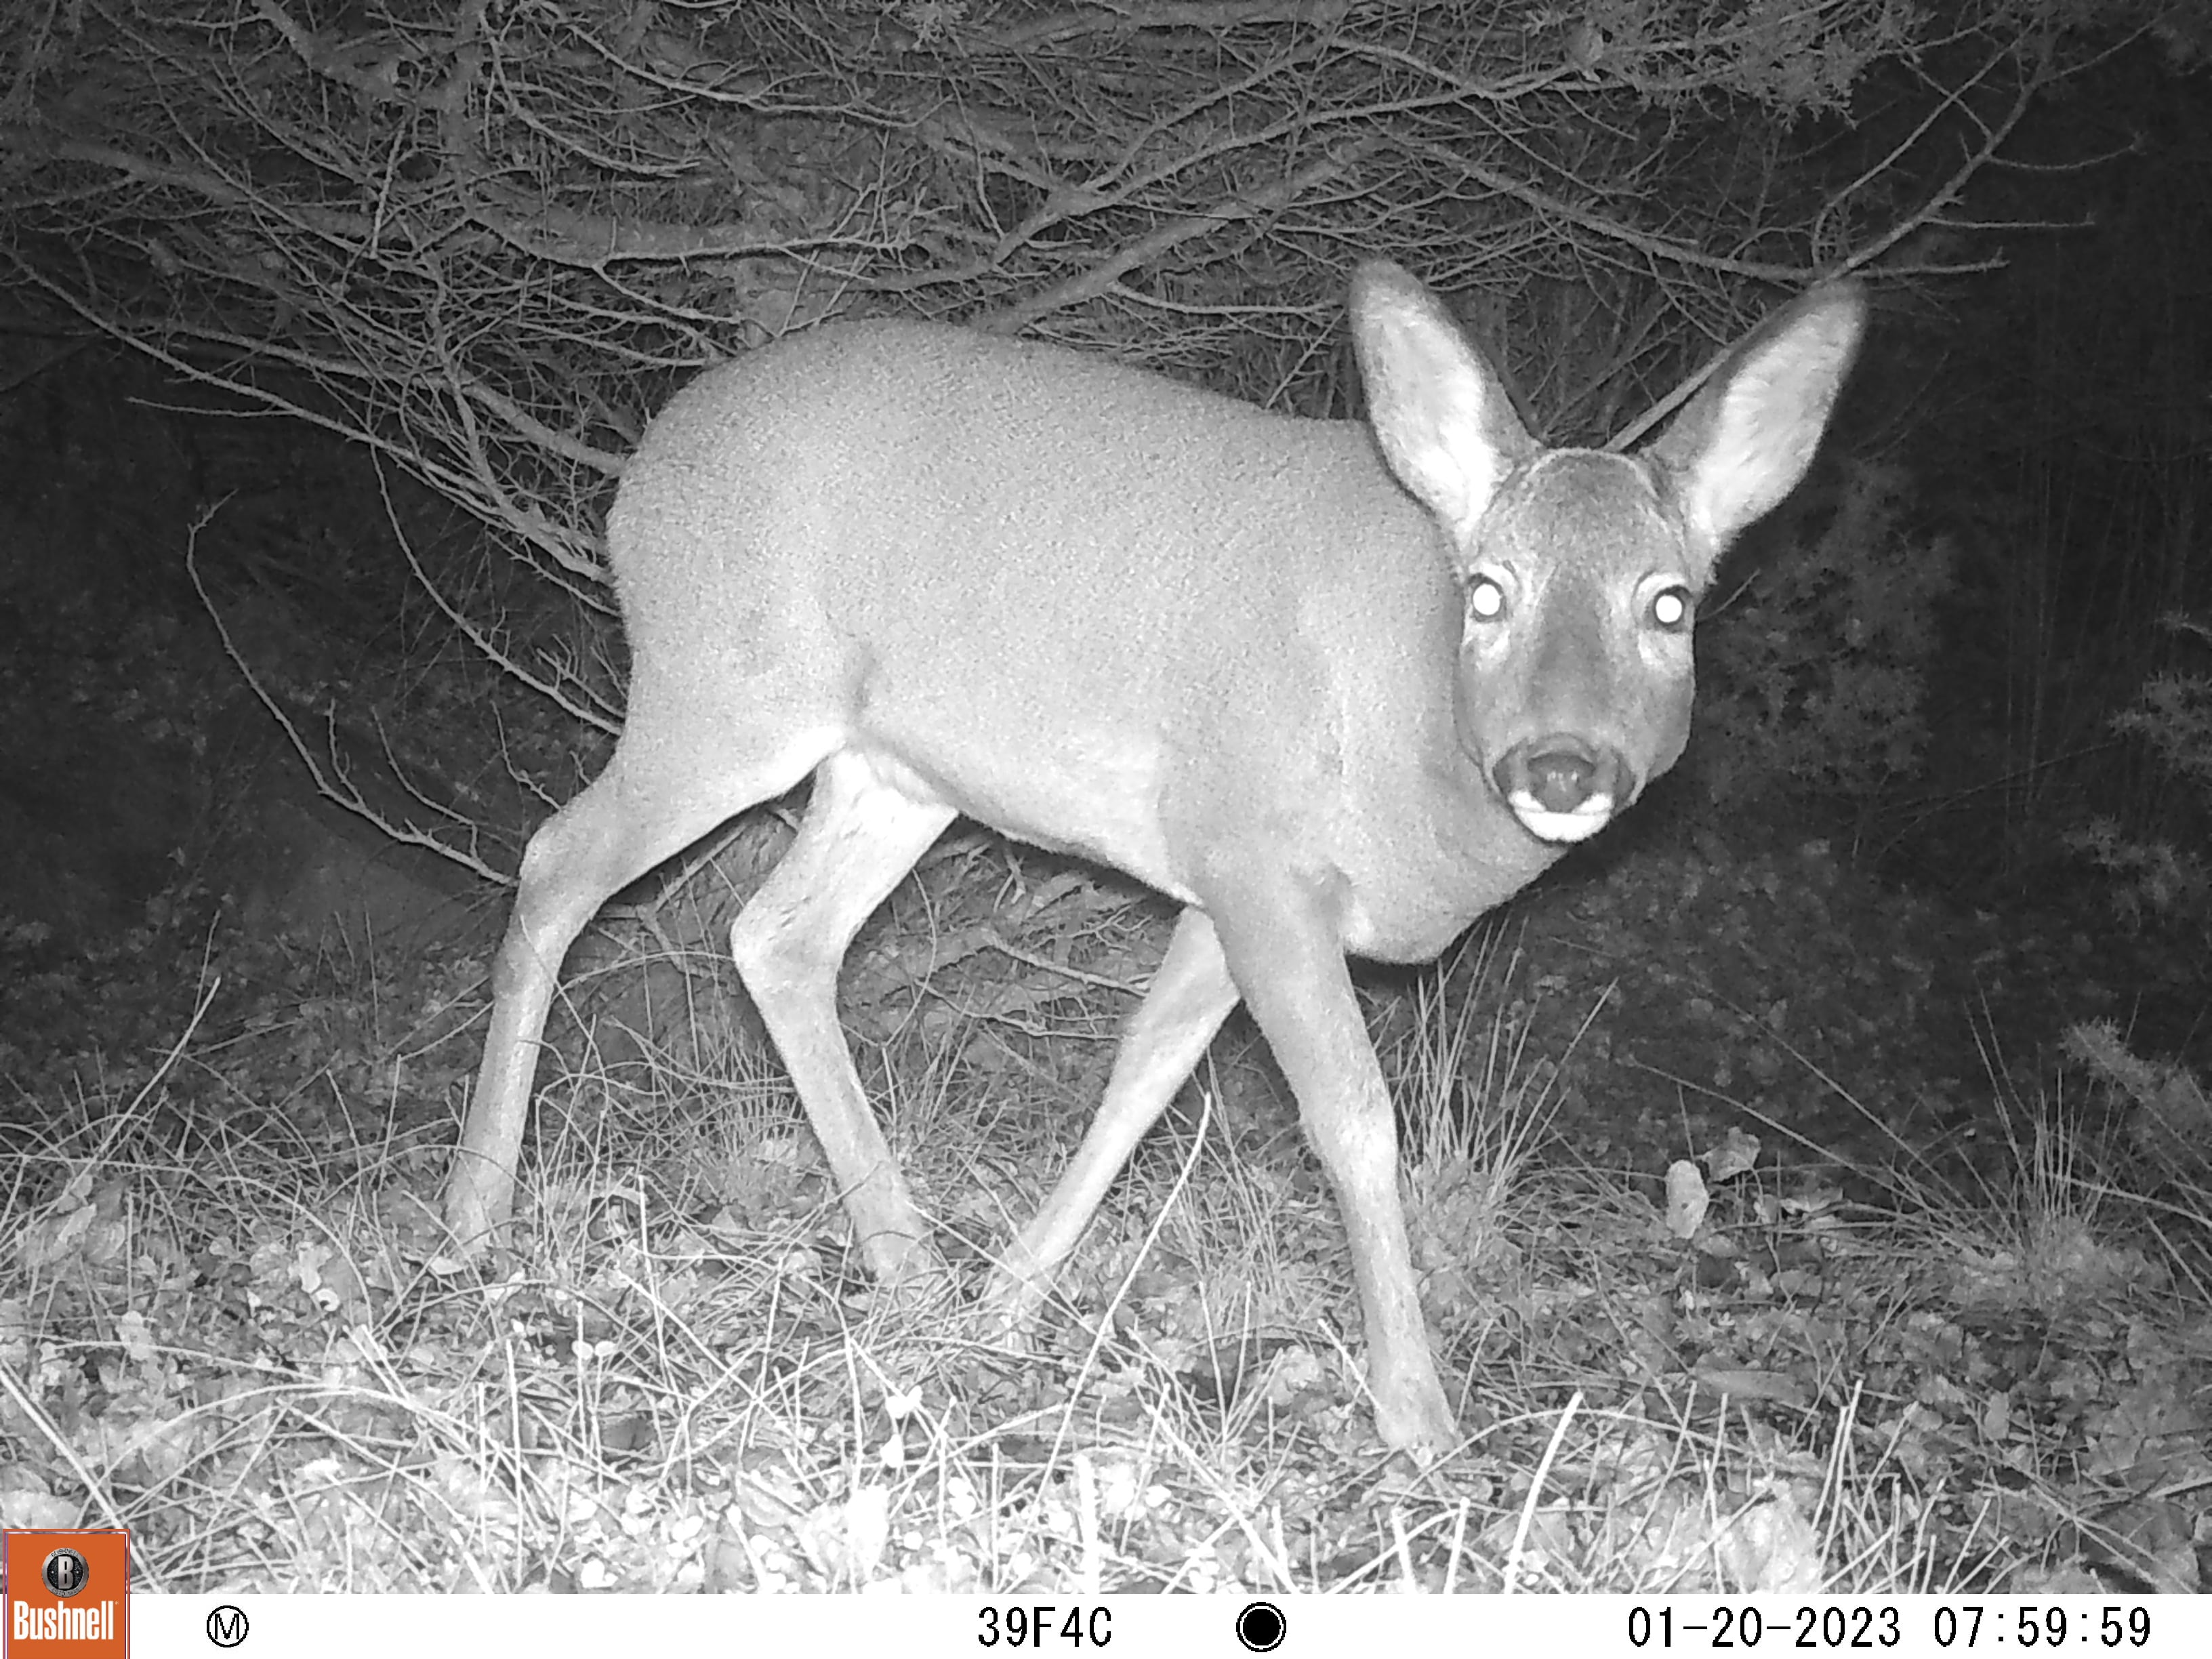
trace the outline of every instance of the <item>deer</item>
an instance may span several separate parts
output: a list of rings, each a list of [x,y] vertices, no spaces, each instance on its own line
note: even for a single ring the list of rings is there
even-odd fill
[[[842,320],[793,333],[699,374],[650,422],[619,481],[605,544],[632,660],[625,723],[604,769],[531,837],[492,975],[493,1011],[442,1212],[465,1258],[507,1226],[544,1020],[569,945],[611,896],[744,812],[811,783],[793,840],[731,925],[729,950],[842,1195],[857,1249],[878,1281],[900,1287],[945,1273],[944,1259],[863,1090],[836,1006],[841,963],[854,934],[956,817],[1122,872],[1181,906],[1160,964],[1127,1024],[1097,1113],[1040,1211],[998,1258],[981,1305],[990,1328],[1018,1334],[1036,1314],[1114,1178],[1241,1002],[1276,1059],[1340,1210],[1364,1332],[1364,1383],[1381,1443],[1427,1464],[1459,1449],[1459,1417],[1439,1378],[1407,1238],[1392,1099],[1351,981],[1347,958],[1422,963],[1623,812],[1682,752],[1693,704],[1693,618],[1723,551],[1807,473],[1857,346],[1866,304],[1850,280],[1812,288],[1733,349],[1655,440],[1632,451],[1547,446],[1530,435],[1498,374],[1435,294],[1401,266],[1376,259],[1356,270],[1347,306],[1366,418],[1320,420],[1274,412],[1090,353],[919,320]]]

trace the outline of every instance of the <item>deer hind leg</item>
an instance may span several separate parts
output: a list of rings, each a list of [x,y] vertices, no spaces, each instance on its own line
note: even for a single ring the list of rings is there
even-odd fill
[[[1011,1334],[1030,1321],[1048,1292],[1052,1274],[1075,1246],[1099,1203],[1139,1139],[1157,1121],[1239,1000],[1212,923],[1200,909],[1185,909],[1158,969],[1124,1034],[1102,1103],[1085,1138],[1046,1203],[1005,1255],[985,1299],[988,1319],[1002,1334]]]
[[[661,720],[635,694],[629,732],[599,777],[541,826],[529,842],[508,926],[493,967],[494,1006],[471,1106],[445,1196],[445,1218],[463,1250],[472,1250],[508,1218],[544,1025],[565,955],[579,933],[612,895],[742,811],[791,787],[819,755],[819,750],[732,758],[726,732],[690,732],[678,723]],[[720,764],[702,763],[699,757],[720,754]]]
[[[843,1196],[863,1255],[878,1277],[893,1285],[937,1267],[936,1251],[860,1083],[836,1012],[837,978],[846,951],[858,930],[956,815],[950,806],[907,793],[867,756],[844,750],[821,763],[796,840],[732,926],[731,948],[738,972],[781,1054]]]

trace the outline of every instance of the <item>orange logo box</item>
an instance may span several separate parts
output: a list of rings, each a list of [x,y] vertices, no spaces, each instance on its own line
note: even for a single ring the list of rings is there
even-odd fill
[[[120,1530],[10,1530],[4,1534],[4,1593],[0,1593],[0,1652],[8,1659],[122,1659],[127,1652],[127,1534]]]

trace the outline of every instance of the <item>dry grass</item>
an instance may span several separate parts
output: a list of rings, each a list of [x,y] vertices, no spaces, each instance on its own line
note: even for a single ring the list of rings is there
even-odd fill
[[[1463,1454],[1425,1473],[1387,1458],[1370,1438],[1346,1249],[1325,1184],[1263,1073],[1224,1063],[1141,1149],[1101,1212],[1029,1352],[982,1341],[967,1325],[967,1291],[921,1307],[888,1302],[847,1264],[842,1215],[773,1063],[709,1033],[626,1061],[545,1068],[522,1264],[488,1279],[446,1263],[431,1210],[450,1123],[401,1133],[386,1106],[474,1059],[448,1008],[327,1000],[219,1048],[191,1032],[164,1067],[36,1104],[3,1194],[0,1421],[21,1447],[4,1498],[8,1525],[128,1523],[149,1584],[176,1589],[837,1589],[869,1586],[995,1593],[1127,1589],[1954,1590],[2010,1583],[2056,1556],[2179,1577],[2172,1512],[2202,1477],[2203,1346],[2189,1346],[2185,1237],[2203,1242],[2203,1191],[2148,1206],[2107,1146],[2085,1145],[2055,1109],[2008,1119],[1981,1191],[1891,1170],[1892,1210],[1852,1203],[1824,1166],[1780,1168],[1745,1141],[1690,1149],[1705,1205],[1693,1228],[1661,1203],[1659,1170],[1576,1168],[1547,1135],[1564,1055],[1532,1054],[1512,960],[1474,963],[1474,1002],[1424,981],[1406,1005],[1378,1012],[1407,1128],[1408,1208],[1443,1370],[1465,1389]],[[867,1066],[919,1191],[981,1274],[1079,1134],[1108,1046],[945,1019],[910,1024]],[[420,1046],[339,1038],[371,1012],[445,1036]],[[252,1080],[310,1047],[327,1058],[285,1098]]]

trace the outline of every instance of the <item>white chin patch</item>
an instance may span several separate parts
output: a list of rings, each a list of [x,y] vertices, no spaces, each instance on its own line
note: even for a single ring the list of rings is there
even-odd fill
[[[1531,835],[1544,842],[1563,845],[1574,844],[1588,838],[1604,828],[1614,817],[1614,806],[1610,796],[1594,796],[1572,812],[1561,812],[1545,809],[1532,795],[1520,794],[1509,802],[1514,812]]]

